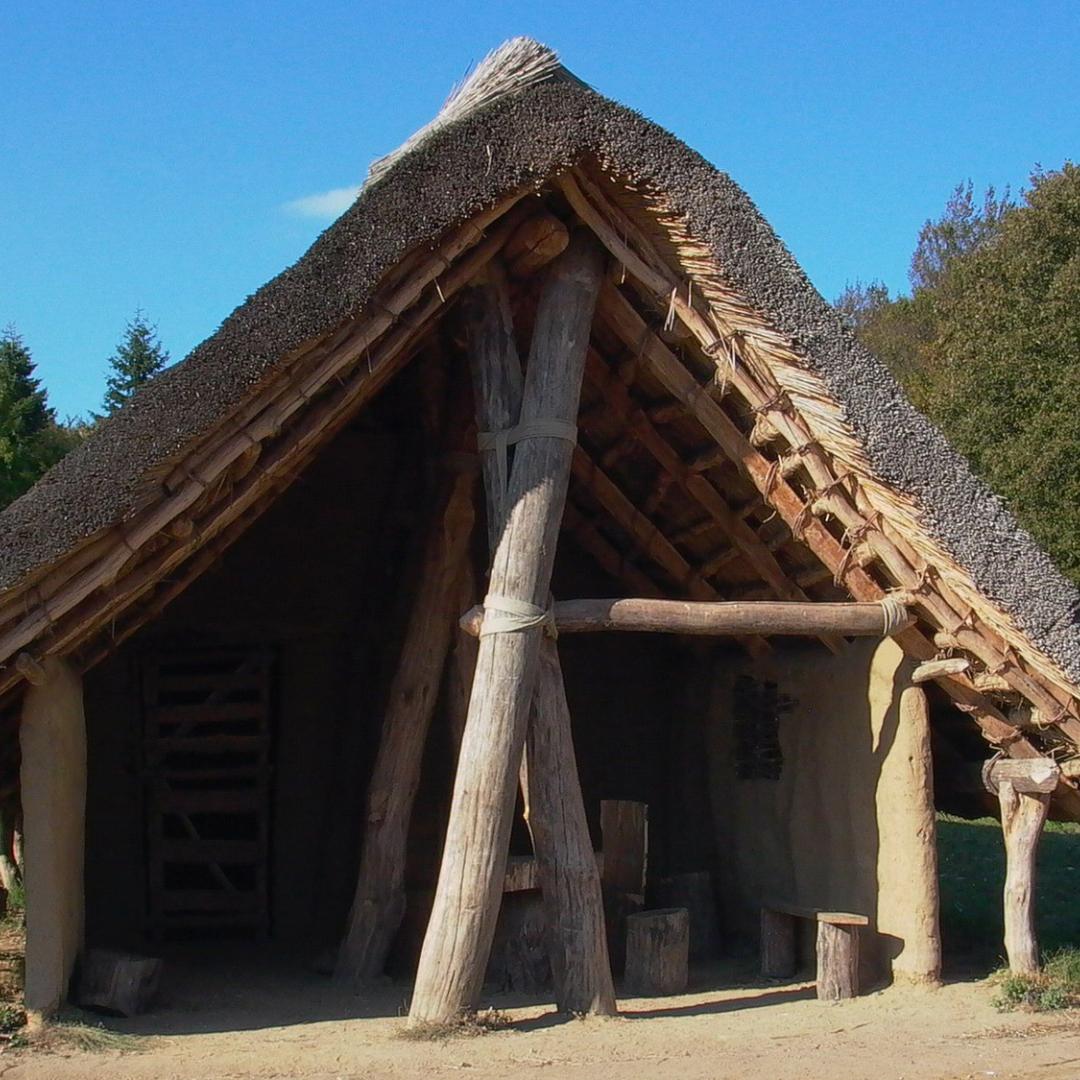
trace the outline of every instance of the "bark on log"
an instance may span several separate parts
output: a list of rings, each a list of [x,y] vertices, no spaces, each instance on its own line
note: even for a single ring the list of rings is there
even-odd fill
[[[601,892],[579,781],[560,663],[554,642],[545,637],[540,644],[540,663],[529,726],[528,749],[522,763],[521,782],[548,922],[550,955],[558,1008],[572,1013],[615,1013],[614,991],[606,943]],[[522,388],[520,364],[514,341],[508,294],[497,263],[490,266],[485,280],[474,290],[468,327],[478,428],[492,432],[517,424],[521,414]],[[506,521],[505,493],[501,489],[499,463],[494,452],[485,455],[484,472],[491,549],[494,553]]]
[[[469,468],[449,473],[442,483],[417,580],[413,608],[388,701],[379,748],[367,795],[367,809],[359,874],[346,934],[339,949],[334,976],[340,981],[361,982],[380,976],[404,912],[406,900],[404,881],[409,824],[419,782],[424,747],[449,648],[474,519],[475,476]],[[459,423],[451,422],[455,435],[459,434]]]
[[[646,995],[666,995],[682,993],[686,988],[688,975],[689,917],[685,908],[669,908],[642,912],[629,916],[627,922],[626,985],[631,992]]]
[[[1006,878],[1004,890],[1004,942],[1011,972],[1015,974],[1033,974],[1039,970],[1039,955],[1034,919],[1034,907],[1037,846],[1047,814],[1051,795],[1047,792],[1019,792],[1010,780],[1004,778],[998,785],[1003,833],[1006,851]]]
[[[773,634],[816,636],[831,633],[847,636],[883,636],[887,627],[883,606],[876,603],[831,603],[764,601],[738,602],[689,601],[635,598],[631,599],[581,599],[556,601],[552,607],[558,633],[583,633],[615,630],[716,636],[720,635]],[[483,620],[483,609],[479,606],[469,610],[461,619],[461,627],[474,636],[478,634]],[[910,625],[914,618],[909,616],[905,625]]]
[[[451,1022],[475,1004],[482,982],[501,896],[517,776],[538,672],[541,627],[522,630],[492,634],[481,638],[435,902],[420,959],[409,1022]],[[541,296],[525,383],[520,422],[555,420],[572,423],[576,418],[586,351],[604,260],[593,239],[580,233],[552,265]],[[489,593],[546,608],[555,553],[568,484],[573,444],[555,437],[534,437],[518,444],[509,480],[508,515],[493,558]]]
[[[792,978],[797,968],[796,935],[796,920],[793,915],[766,907],[761,908],[761,974],[767,978]]]
[[[817,932],[817,999],[822,1000],[840,1000],[859,996],[859,926],[819,920]]]

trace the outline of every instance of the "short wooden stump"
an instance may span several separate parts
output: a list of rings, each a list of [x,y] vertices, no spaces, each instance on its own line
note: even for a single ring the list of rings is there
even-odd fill
[[[627,933],[625,975],[626,989],[632,993],[643,995],[669,995],[683,992],[686,988],[688,975],[689,937],[689,914],[687,908],[668,908],[645,911],[629,915],[626,920]]]

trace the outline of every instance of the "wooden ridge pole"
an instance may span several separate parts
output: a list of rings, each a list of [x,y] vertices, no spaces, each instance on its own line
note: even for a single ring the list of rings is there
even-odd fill
[[[516,782],[538,670],[541,626],[482,636],[458,766],[441,868],[432,912],[419,963],[409,1023],[452,1023],[477,1002],[492,941],[504,875]],[[594,239],[580,232],[552,265],[540,299],[525,382],[520,421],[576,421],[584,361],[603,268],[603,256]],[[573,445],[562,437],[531,437],[517,444],[508,486],[508,515],[493,558],[488,593],[543,609],[547,606],[555,552],[568,485]]]
[[[601,890],[581,792],[560,662],[555,642],[545,635],[540,642],[540,665],[521,776],[529,826],[544,899],[557,1006],[566,1012],[614,1014],[616,1007],[604,926]],[[473,290],[467,327],[473,369],[478,428],[485,431],[503,430],[519,422],[522,399],[521,367],[514,340],[509,298],[500,265],[493,261],[483,282]],[[505,492],[501,490],[497,454],[488,452],[483,461],[491,550],[495,552],[506,521]]]
[[[338,952],[334,976],[341,982],[364,982],[380,975],[406,908],[404,881],[409,824],[421,773],[422,757],[449,649],[474,520],[475,473],[468,462],[452,470],[445,462],[416,583],[412,609],[386,708],[378,752],[368,789],[359,874],[346,931]],[[453,404],[448,433],[448,451],[459,450],[466,425],[466,397]]]
[[[777,601],[718,602],[628,598],[624,599],[579,599],[554,602],[552,610],[558,633],[584,633],[614,630],[621,631],[671,633],[709,636],[750,634],[765,635],[773,634],[818,636],[825,633],[849,636],[883,636],[904,630],[914,619],[909,615],[900,616],[899,604],[890,614],[881,603],[781,602]],[[461,617],[461,627],[470,634],[478,635],[483,618],[483,606],[476,606]]]

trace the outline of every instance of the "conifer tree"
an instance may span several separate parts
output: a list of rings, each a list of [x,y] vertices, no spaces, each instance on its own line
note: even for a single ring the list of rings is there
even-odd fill
[[[169,362],[169,354],[158,341],[156,327],[147,322],[144,312],[140,308],[126,326],[123,339],[108,362],[112,372],[107,379],[107,388],[103,404],[105,414],[110,415],[118,409],[130,398],[137,388],[157,374]]]

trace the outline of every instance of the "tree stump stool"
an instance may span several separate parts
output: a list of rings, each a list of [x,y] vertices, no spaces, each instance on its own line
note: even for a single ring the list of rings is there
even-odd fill
[[[106,1010],[126,1016],[133,1016],[146,1011],[159,987],[163,963],[161,959],[141,956],[101,949],[90,949],[84,956],[81,963],[77,999],[82,1006]]]
[[[688,972],[689,936],[689,914],[686,908],[667,908],[640,912],[628,916],[626,922],[627,932],[625,978],[627,989],[633,993],[644,995],[668,995],[680,993],[686,989]]]

